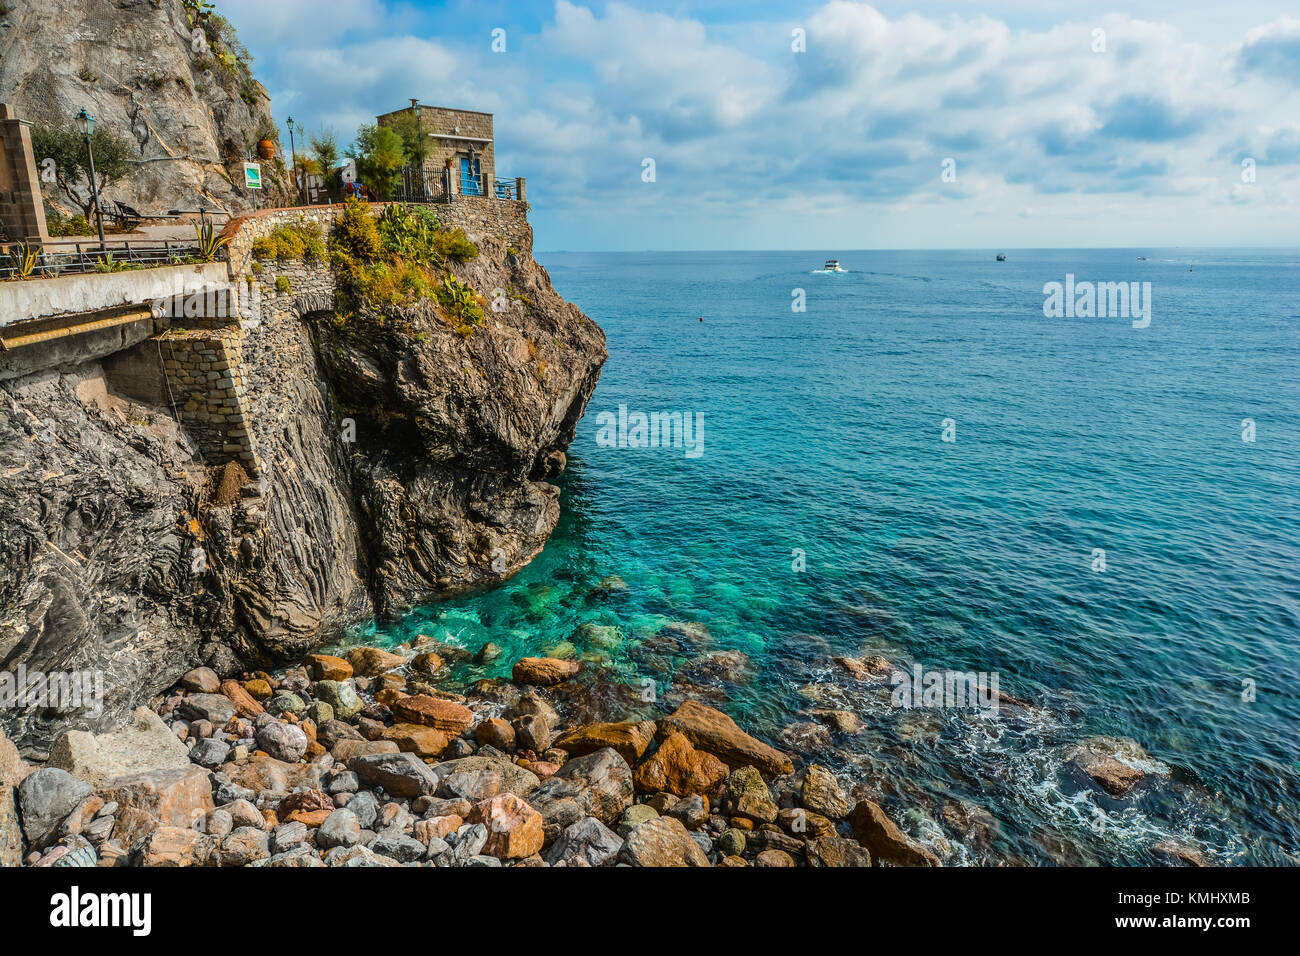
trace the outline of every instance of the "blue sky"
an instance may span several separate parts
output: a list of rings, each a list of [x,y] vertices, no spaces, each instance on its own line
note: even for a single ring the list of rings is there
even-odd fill
[[[499,176],[527,176],[538,250],[949,248],[1300,244],[1300,12],[1293,3],[1152,2],[1128,10],[1046,0],[1030,3],[691,2],[501,2],[398,3],[370,0],[217,0],[256,59],[255,73],[269,88],[276,120],[332,129],[348,144],[358,124],[419,97],[421,102],[494,112]],[[490,49],[495,29],[505,30],[505,53]],[[654,160],[654,182],[642,177],[646,159]]]

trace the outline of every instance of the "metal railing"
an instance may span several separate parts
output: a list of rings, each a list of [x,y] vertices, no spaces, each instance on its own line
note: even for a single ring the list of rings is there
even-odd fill
[[[459,177],[460,194],[467,196],[481,196],[485,195],[485,179],[483,174],[471,174],[467,175],[462,173]]]
[[[186,263],[199,259],[199,246],[196,242],[173,240],[109,240],[103,248],[96,240],[65,242],[51,241],[42,245],[40,255],[31,277],[69,275],[114,271],[116,267],[144,268]],[[5,253],[0,258],[0,280],[13,278],[19,271]]]

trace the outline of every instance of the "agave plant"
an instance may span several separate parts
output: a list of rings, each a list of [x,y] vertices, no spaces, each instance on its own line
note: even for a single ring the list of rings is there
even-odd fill
[[[12,247],[9,252],[9,256],[15,275],[21,279],[30,278],[39,260],[40,250],[39,246],[33,246],[26,242],[21,242]]]
[[[211,262],[215,261],[217,254],[229,241],[228,237],[216,234],[214,224],[205,222],[200,224],[195,224],[200,259],[205,262]]]

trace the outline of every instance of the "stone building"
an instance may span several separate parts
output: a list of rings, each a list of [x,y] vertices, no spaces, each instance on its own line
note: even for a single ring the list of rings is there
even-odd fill
[[[524,179],[499,179],[495,163],[493,115],[489,113],[424,105],[413,99],[409,107],[377,116],[379,125],[393,125],[396,121],[413,117],[428,145],[422,168],[416,166],[405,169],[398,198],[418,200],[443,200],[458,196],[526,200]]]

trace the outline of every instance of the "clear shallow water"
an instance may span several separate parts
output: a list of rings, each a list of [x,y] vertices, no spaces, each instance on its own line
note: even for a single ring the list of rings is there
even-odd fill
[[[735,683],[720,683],[719,702],[750,729],[772,737],[816,706],[855,710],[866,723],[861,734],[838,734],[817,760],[876,791],[909,831],[958,861],[1150,863],[1150,844],[1169,837],[1198,841],[1222,863],[1286,863],[1300,854],[1300,583],[1300,254],[1294,251],[1168,250],[1012,251],[998,264],[992,252],[823,252],[543,255],[558,291],[600,322],[611,356],[568,458],[561,525],[541,557],[497,591],[422,609],[400,624],[370,624],[355,637],[399,643],[421,632],[475,649],[489,639],[506,648],[497,664],[464,676],[505,674],[514,658],[571,642],[633,683],[650,676],[671,704],[673,681],[709,682],[652,637],[668,621],[704,622],[716,649],[744,651],[753,664]],[[1002,691],[1038,705],[1031,714],[891,709],[887,692],[846,683],[828,656],[867,653],[933,668],[998,672]],[[1152,282],[1151,327],[1134,330],[1127,319],[1044,319],[1042,286],[1071,274],[1090,280]],[[1110,800],[1067,763],[1069,747],[1095,733],[1133,738],[1169,771],[1126,801]],[[704,455],[690,460],[678,449],[598,447],[597,415],[618,408],[703,414]],[[997,823],[983,840],[943,822],[955,803],[989,812]],[[611,595],[597,585],[613,574],[629,586]],[[807,312],[790,311],[794,288],[806,290]],[[956,420],[957,441],[941,441],[942,419]],[[1242,442],[1242,419],[1257,422],[1257,442]],[[1257,682],[1258,699],[1242,701],[1243,679]],[[847,273],[816,272],[834,254]],[[1092,571],[1094,548],[1106,550],[1106,571]],[[806,552],[806,571],[792,571],[792,549]],[[618,629],[579,632],[585,622]]]

